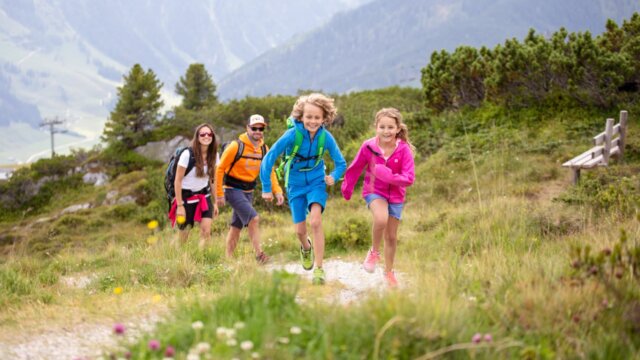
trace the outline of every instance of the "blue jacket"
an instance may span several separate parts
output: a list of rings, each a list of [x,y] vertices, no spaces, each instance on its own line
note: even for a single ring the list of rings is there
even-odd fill
[[[303,135],[303,141],[296,155],[307,158],[317,154],[317,150],[320,132],[326,131],[325,144],[325,148],[328,152],[334,163],[335,167],[330,175],[334,178],[336,182],[342,177],[346,169],[346,162],[334,138],[329,131],[322,127],[316,132],[312,143],[309,132],[304,127],[302,122],[296,121],[295,128],[288,129],[273,145],[267,153],[261,164],[260,173],[260,178],[262,185],[262,192],[267,193],[272,192],[271,176],[271,170],[279,156],[286,152],[290,152],[294,145],[296,127]],[[305,186],[313,184],[324,184],[325,168],[324,159],[312,170],[308,171],[299,171],[300,169],[312,167],[315,163],[316,159],[304,160],[301,161],[297,156],[293,160],[289,176],[289,188],[297,186]]]

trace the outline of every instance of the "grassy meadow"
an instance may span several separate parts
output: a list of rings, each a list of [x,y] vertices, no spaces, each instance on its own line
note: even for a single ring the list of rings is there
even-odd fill
[[[640,147],[637,104],[627,108],[630,121],[625,161],[613,161],[611,166],[583,172],[580,184],[572,186],[570,171],[559,165],[590,147],[592,137],[603,130],[606,117],[617,117],[619,109],[598,111],[577,108],[564,111],[529,109],[507,111],[489,104],[477,109],[431,116],[415,112],[407,116],[411,137],[420,151],[416,154],[416,182],[409,190],[400,231],[396,267],[403,276],[400,290],[375,293],[347,306],[325,300],[339,285],[330,283],[320,288],[285,272],[267,272],[256,264],[245,232],[233,260],[224,259],[224,240],[231,211],[227,206],[213,225],[213,243],[203,251],[197,247],[197,230],[186,244],[176,247],[171,241],[175,234],[163,217],[162,164],[118,176],[103,188],[80,184],[55,191],[51,202],[36,213],[14,214],[0,222],[0,340],[59,324],[76,324],[92,320],[110,326],[158,313],[164,319],[153,332],[142,335],[137,342],[104,349],[105,356],[157,359],[172,357],[176,359],[300,359],[544,359],[567,358],[617,359],[640,358],[640,291],[638,285],[640,250]],[[361,262],[370,244],[370,216],[360,195],[346,203],[333,188],[323,220],[327,244],[326,258]],[[258,203],[264,247],[276,263],[297,262],[297,245],[288,211]],[[106,205],[111,190],[124,194],[147,194],[144,206],[135,203]],[[341,145],[349,162],[362,139],[374,135],[371,126],[362,125],[360,135]],[[60,215],[62,208],[88,202],[93,207],[73,213]],[[85,286],[68,285],[83,278]]]

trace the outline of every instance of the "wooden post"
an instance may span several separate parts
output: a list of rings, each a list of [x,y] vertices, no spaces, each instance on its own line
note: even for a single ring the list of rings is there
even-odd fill
[[[620,119],[619,126],[620,124],[619,132],[620,130],[619,137],[619,141],[618,145],[619,149],[619,159],[622,160],[624,152],[625,143],[626,129],[627,124],[628,112],[624,110],[620,112]]]
[[[608,118],[606,122],[605,135],[605,139],[603,153],[603,161],[605,166],[608,165],[609,157],[610,157],[611,143],[613,131],[614,118]]]
[[[573,170],[573,184],[576,185],[578,184],[580,177],[580,169],[579,167],[575,167],[571,170]]]

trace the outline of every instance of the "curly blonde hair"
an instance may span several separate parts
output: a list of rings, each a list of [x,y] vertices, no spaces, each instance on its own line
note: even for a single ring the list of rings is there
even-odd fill
[[[324,116],[323,123],[330,126],[333,122],[337,114],[337,109],[334,104],[334,99],[326,96],[320,93],[310,93],[312,94],[300,96],[297,100],[292,109],[291,116],[301,122],[304,111],[304,104],[311,104],[319,107],[323,110]]]

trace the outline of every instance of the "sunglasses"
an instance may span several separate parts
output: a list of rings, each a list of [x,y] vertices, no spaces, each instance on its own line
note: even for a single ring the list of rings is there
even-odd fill
[[[208,133],[199,133],[199,136],[202,137],[213,137],[213,133],[206,132]]]
[[[264,132],[265,130],[265,128],[263,127],[250,127],[251,130],[254,131]]]

